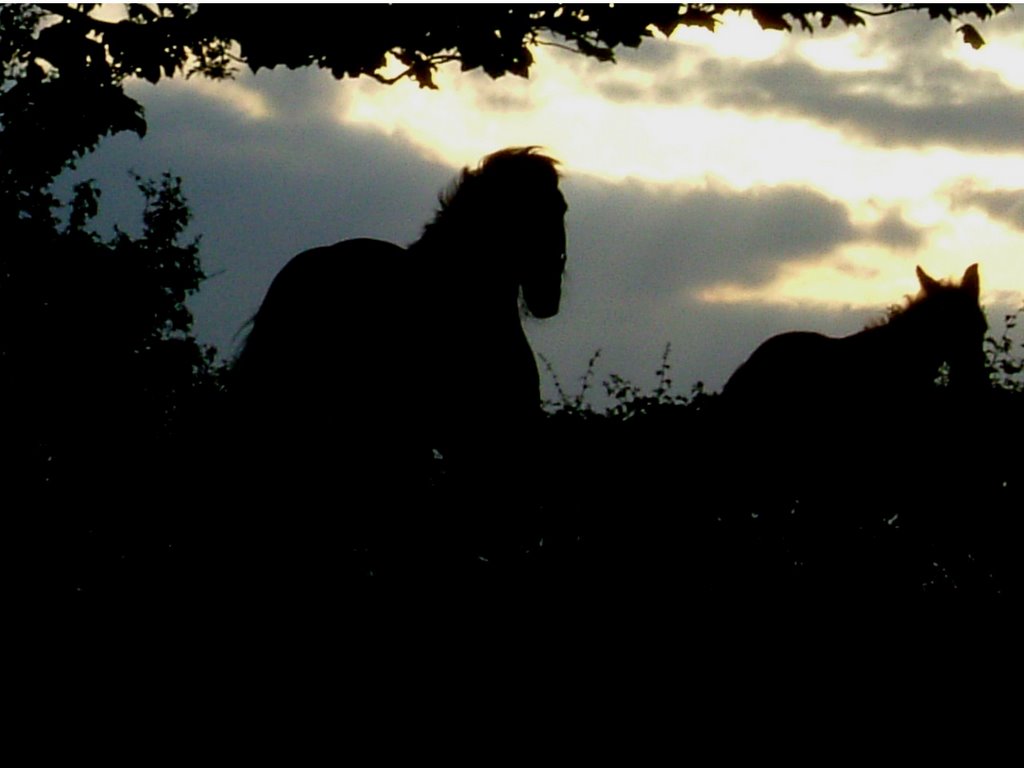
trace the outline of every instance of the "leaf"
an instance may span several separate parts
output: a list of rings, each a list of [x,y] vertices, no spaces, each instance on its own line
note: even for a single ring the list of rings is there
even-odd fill
[[[968,44],[975,50],[979,49],[985,45],[984,39],[973,25],[965,24],[957,28],[957,32],[963,36],[964,42]]]
[[[750,9],[753,16],[763,30],[792,31],[792,26],[784,17],[784,13],[768,10],[761,6],[755,6]],[[802,23],[806,28],[806,20],[802,19]]]

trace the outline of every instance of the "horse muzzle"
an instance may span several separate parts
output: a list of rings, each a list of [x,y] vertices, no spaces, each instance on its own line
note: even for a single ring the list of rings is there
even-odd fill
[[[560,255],[557,270],[552,269],[543,274],[535,274],[521,283],[523,299],[530,314],[537,318],[542,319],[550,318],[558,313],[560,305],[562,275],[564,271],[565,255]]]

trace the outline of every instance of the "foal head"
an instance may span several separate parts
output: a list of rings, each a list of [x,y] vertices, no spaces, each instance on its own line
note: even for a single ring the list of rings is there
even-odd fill
[[[565,217],[567,205],[558,185],[557,161],[538,153],[536,147],[505,149],[486,156],[476,168],[467,168],[440,199],[441,208],[435,220],[428,225],[421,240],[444,239],[445,245],[456,244],[453,250],[474,255],[472,271],[521,287],[523,301],[531,315],[543,318],[553,316],[559,309],[562,276],[566,259]]]
[[[922,367],[927,366],[932,373],[943,369],[950,385],[972,387],[984,384],[987,380],[983,342],[988,327],[984,312],[979,304],[980,284],[977,263],[968,267],[959,283],[935,280],[917,266],[917,276],[922,290],[903,309],[894,311],[890,323],[907,329],[914,339],[915,354]]]

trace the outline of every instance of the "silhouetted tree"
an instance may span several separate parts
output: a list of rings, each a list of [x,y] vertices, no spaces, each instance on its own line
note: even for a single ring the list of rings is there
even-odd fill
[[[101,136],[124,129],[145,131],[140,108],[123,94],[101,51],[86,40],[63,48],[54,40],[46,61],[33,57],[45,12],[32,6],[0,7],[0,54],[5,64],[0,95],[0,226],[5,236],[0,258],[0,465],[5,510],[26,529],[17,538],[25,578],[67,590],[87,586],[80,577],[98,580],[104,568],[86,567],[81,560],[99,556],[106,564],[123,563],[140,539],[154,540],[161,508],[189,485],[191,468],[182,437],[199,402],[216,391],[212,350],[199,344],[191,334],[192,317],[184,303],[204,278],[198,259],[198,242],[182,240],[190,216],[179,179],[167,174],[157,181],[135,178],[145,202],[140,236],[116,227],[112,237],[102,238],[91,226],[99,210],[100,192],[91,180],[75,185],[70,201],[59,199],[51,186],[57,175],[94,147]]]
[[[991,337],[986,338],[986,350],[987,362],[993,387],[1006,392],[1024,393],[1024,355],[1016,350],[1024,351],[1024,343],[1015,342],[1013,331],[1017,327],[1020,316],[1024,311],[1024,304],[1019,309],[1004,316],[1003,332],[999,338]]]
[[[166,174],[158,181],[136,179],[145,201],[141,236],[134,237],[118,228],[106,241],[88,227],[98,210],[99,193],[90,181],[76,185],[69,206],[49,209],[49,220],[15,218],[0,258],[0,420],[0,456],[5,508],[27,524],[29,538],[42,548],[35,562],[49,565],[46,578],[55,577],[61,590],[87,586],[79,577],[99,578],[96,564],[88,566],[81,559],[98,558],[111,567],[136,554],[138,547],[172,544],[170,509],[189,487],[199,487],[194,428],[204,403],[217,393],[212,349],[199,344],[191,333],[192,317],[184,302],[202,281],[197,241],[181,242],[189,214],[178,179]]]
[[[555,45],[601,61],[614,61],[619,46],[636,47],[657,33],[668,35],[682,25],[714,30],[724,12],[749,12],[764,29],[813,31],[839,20],[849,26],[864,25],[867,18],[916,10],[948,23],[969,15],[983,21],[1008,8],[1008,4],[952,5],[884,4],[871,11],[847,4],[785,5],[710,4],[522,5],[307,5],[303,6],[247,5],[128,4],[125,19],[117,22],[97,18],[96,4],[49,5],[5,5],[0,8],[0,58],[4,63],[4,105],[0,110],[0,168],[5,176],[51,178],[72,160],[91,150],[103,136],[130,129],[142,136],[146,130],[142,107],[122,91],[126,78],[139,77],[156,84],[162,77],[202,75],[216,79],[228,77],[237,63],[253,69],[314,66],[329,69],[336,78],[370,76],[385,84],[412,77],[423,87],[435,88],[434,75],[441,64],[457,63],[463,71],[481,68],[494,78],[509,74],[528,77],[536,45]],[[956,30],[974,47],[984,44],[975,26],[961,22]],[[404,67],[394,76],[384,75],[391,56]]]

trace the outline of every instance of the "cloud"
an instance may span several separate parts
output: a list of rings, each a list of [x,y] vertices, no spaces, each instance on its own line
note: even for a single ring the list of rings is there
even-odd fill
[[[888,246],[894,249],[913,249],[922,245],[925,239],[923,230],[908,224],[898,210],[888,210],[877,223],[863,227],[862,232],[863,240],[876,244]]]
[[[620,48],[616,53],[616,60],[624,64],[628,62],[629,67],[657,74],[677,65],[680,58],[686,56],[690,50],[691,46],[670,41],[660,37],[654,38],[645,38],[637,48]],[[592,62],[602,70],[607,70],[607,65],[596,62]]]
[[[1006,149],[1019,147],[1020,126],[1024,123],[1024,96],[1006,86],[994,73],[973,73],[955,62],[938,62],[925,71],[909,72],[897,69],[882,73],[827,72],[799,59],[755,66],[706,61],[698,80],[679,86],[694,91],[701,87],[701,80],[715,85],[703,87],[709,105],[792,118],[801,118],[836,127],[885,147],[917,147],[925,145],[945,145],[957,148]]]
[[[655,373],[667,344],[671,344],[672,376],[680,393],[686,393],[691,385],[700,380],[717,392],[730,374],[762,341],[774,334],[801,328],[839,336],[859,331],[884,310],[884,304],[871,308],[838,307],[826,310],[814,305],[712,304],[666,296],[623,295],[620,283],[601,283],[591,266],[595,254],[573,253],[578,265],[585,260],[586,274],[579,269],[570,275],[562,312],[555,318],[526,326],[534,349],[551,361],[562,384],[570,396],[576,394],[591,355],[600,348],[595,387],[600,392],[600,382],[612,372],[624,376],[643,387],[652,388],[656,382]],[[555,398],[554,386],[542,366],[542,381],[546,396]]]
[[[1024,231],[1024,189],[1008,190],[983,190],[975,188],[969,185],[964,185],[952,192],[952,201],[954,210],[972,207],[978,208],[985,212],[990,218],[1000,221],[1016,229]]]
[[[701,104],[718,110],[728,109],[763,118],[767,115],[809,121],[885,147],[947,146],[959,149],[1018,149],[1020,128],[1024,121],[1024,94],[996,71],[982,67],[981,58],[949,57],[952,33],[948,25],[910,14],[897,18],[875,20],[868,30],[820,30],[813,38],[798,32],[785,36],[785,45],[769,60],[750,60],[713,54],[712,49],[677,43],[675,56],[662,51],[651,58],[661,66],[660,72],[634,62],[635,56],[623,57],[622,69],[595,80],[596,89],[606,98],[618,104],[660,103],[664,105]],[[863,69],[830,68],[814,63],[822,49],[813,46],[842,40],[851,42],[843,47],[847,64],[861,61]],[[1000,20],[999,32],[991,35],[994,42],[1019,36],[1024,19]],[[629,75],[634,69],[654,77],[640,78]]]
[[[254,312],[277,271],[298,251],[352,237],[372,236],[404,244],[414,240],[437,206],[437,193],[449,182],[456,170],[429,161],[399,138],[381,135],[365,129],[341,126],[323,105],[330,95],[323,81],[340,88],[329,74],[310,69],[296,72],[282,70],[238,77],[271,106],[267,119],[253,120],[227,103],[176,87],[138,87],[133,94],[145,107],[150,130],[142,142],[132,135],[121,135],[103,142],[97,152],[84,159],[74,178],[96,178],[102,191],[100,224],[116,222],[127,229],[141,217],[141,199],[127,175],[128,168],[150,178],[169,170],[183,178],[183,189],[195,216],[190,231],[201,236],[201,257],[205,273],[213,275],[191,301],[199,337],[229,354],[237,332]],[[343,312],[345,291],[366,290],[365,286],[339,286],[339,312]],[[376,286],[386,304],[387,286]]]
[[[808,188],[794,186],[764,187],[744,192],[713,186],[689,190],[633,181],[619,184],[571,174],[563,185],[569,204],[569,263],[562,313],[554,319],[528,327],[535,349],[552,361],[563,386],[573,395],[595,349],[603,350],[597,372],[598,382],[610,373],[624,374],[643,386],[651,386],[666,342],[672,344],[673,375],[683,391],[699,379],[716,389],[755,346],[773,333],[802,328],[838,335],[855,332],[886,306],[856,308],[793,303],[708,304],[701,299],[702,289],[727,282],[760,288],[772,284],[786,265],[815,262],[849,244],[912,246],[922,234],[904,221],[897,210],[883,211],[876,223],[856,223],[844,204]],[[554,397],[553,386],[544,373],[547,394]],[[871,280],[874,275],[857,273],[853,279]]]
[[[782,264],[805,260],[816,260],[846,244],[856,242],[912,248],[923,240],[920,231],[907,224],[894,209],[872,224],[854,224],[846,205],[813,190],[796,186],[764,187],[742,192],[714,186],[685,190],[636,182],[616,185],[593,181],[569,182],[572,243],[585,259],[588,252],[602,253],[605,260],[598,270],[620,270],[614,280],[644,295],[670,295],[682,290],[695,290],[725,280],[749,286],[770,283]]]

